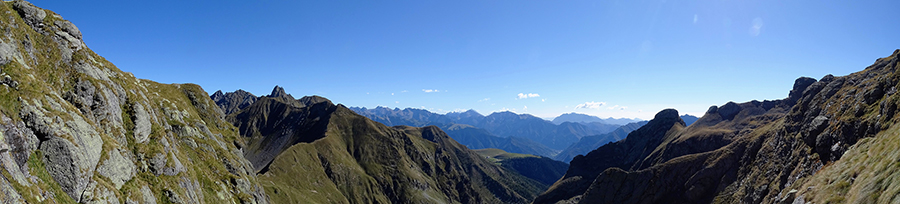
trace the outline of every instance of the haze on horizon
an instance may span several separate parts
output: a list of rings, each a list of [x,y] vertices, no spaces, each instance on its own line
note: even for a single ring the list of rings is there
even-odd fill
[[[602,117],[651,119],[662,108],[676,108],[680,113],[701,116],[709,106],[735,102],[785,98],[796,77],[807,76],[818,79],[827,74],[844,75],[860,70],[899,46],[893,8],[900,6],[898,1],[843,1],[839,2],[706,0],[694,1],[577,1],[555,2],[534,1],[374,2],[297,1],[283,2],[214,1],[167,3],[143,1],[48,1],[34,0],[34,4],[56,12],[79,26],[87,45],[123,70],[142,78],[168,83],[197,83],[208,92],[243,90],[264,96],[277,84],[294,96],[319,95],[349,106],[373,108],[377,106],[421,108],[440,113],[473,109],[483,114],[506,110],[548,118],[572,111]]]

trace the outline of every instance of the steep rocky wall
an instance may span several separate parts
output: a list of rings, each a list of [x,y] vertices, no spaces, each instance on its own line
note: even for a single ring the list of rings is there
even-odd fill
[[[74,203],[267,203],[268,199],[259,185],[249,162],[243,158],[239,147],[243,142],[233,126],[224,120],[224,114],[199,86],[190,84],[162,84],[140,79],[121,71],[112,64],[87,48],[77,27],[57,14],[22,1],[0,3],[0,165],[0,192],[0,203]]]

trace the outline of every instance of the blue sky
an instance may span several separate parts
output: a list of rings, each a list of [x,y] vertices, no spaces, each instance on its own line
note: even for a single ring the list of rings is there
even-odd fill
[[[565,112],[577,112],[604,117],[623,117],[649,119],[661,109],[670,108],[700,116],[711,105],[786,97],[794,79],[801,76],[820,78],[827,74],[844,75],[861,70],[900,47],[900,25],[895,16],[899,1],[760,1],[738,0],[684,1],[370,1],[214,1],[166,2],[144,1],[34,1],[35,5],[58,13],[78,26],[90,48],[122,69],[138,77],[166,83],[197,83],[207,91],[244,89],[258,95],[267,95],[274,85],[283,86],[292,96],[320,95],[348,106],[422,107],[437,112],[474,109],[484,114],[505,110],[551,118]]]

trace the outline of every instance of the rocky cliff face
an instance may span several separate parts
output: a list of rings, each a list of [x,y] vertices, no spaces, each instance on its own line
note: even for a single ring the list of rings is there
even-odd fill
[[[671,129],[661,136],[662,142],[648,155],[625,161],[637,161],[634,165],[611,168],[587,168],[573,161],[568,174],[537,199],[536,203],[738,203],[807,203],[853,202],[862,203],[895,202],[899,186],[890,180],[897,178],[897,145],[897,104],[900,98],[895,92],[900,76],[896,71],[898,67],[897,50],[889,57],[879,59],[865,70],[842,77],[826,76],[817,81],[810,78],[798,78],[788,97],[783,100],[726,104],[719,107],[713,107],[690,128]],[[577,172],[597,173],[585,190],[565,191],[574,182],[566,182],[578,175],[591,175]],[[588,163],[605,161],[586,157]]]
[[[249,141],[244,154],[253,164],[268,194],[276,203],[516,203],[527,203],[546,186],[536,181],[522,176],[492,163],[456,142],[435,126],[417,128],[405,126],[388,127],[357,114],[342,105],[336,105],[324,98],[312,96],[297,100],[281,97],[263,97],[243,110],[227,116]]]
[[[57,14],[22,1],[0,3],[0,80],[0,177],[0,203],[267,203],[268,199],[256,178],[250,162],[243,158],[239,148],[244,142],[234,127],[224,120],[224,114],[199,86],[190,84],[162,84],[137,78],[120,70],[112,64],[87,48],[77,27]]]
[[[226,115],[236,112],[252,104],[258,100],[258,97],[250,93],[243,90],[239,90],[232,92],[224,93],[220,90],[216,92],[210,97],[216,104],[224,113]]]

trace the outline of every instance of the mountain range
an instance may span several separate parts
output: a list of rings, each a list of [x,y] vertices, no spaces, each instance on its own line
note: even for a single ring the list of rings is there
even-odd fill
[[[351,109],[374,120],[390,125],[399,124],[414,126],[431,125],[437,125],[447,132],[450,136],[471,149],[496,148],[515,153],[541,155],[561,161],[568,162],[577,155],[584,154],[605,144],[623,139],[630,132],[642,126],[648,122],[634,119],[614,119],[620,121],[639,121],[623,125],[611,125],[598,121],[604,121],[598,117],[576,113],[565,113],[553,121],[561,122],[554,127],[544,121],[534,120],[538,118],[525,114],[516,114],[509,112],[498,112],[485,117],[473,110],[462,112],[451,112],[443,115],[420,109],[409,108],[405,109],[379,107],[374,109],[356,108]],[[548,137],[552,137],[561,132],[571,135],[583,135],[576,141],[569,144],[563,149],[553,149],[532,141],[527,138],[521,138],[516,136],[504,137],[495,136],[488,128],[504,127],[510,129],[524,129],[528,128],[537,129],[533,126],[542,127],[550,132]],[[679,117],[689,125],[699,118],[686,114]],[[597,120],[578,120],[570,121],[566,118],[572,119],[585,118],[592,118]],[[485,121],[493,121],[486,125]]]
[[[0,203],[438,203],[896,203],[900,194],[900,124],[898,84],[900,80],[900,49],[860,71],[846,76],[798,77],[785,99],[726,103],[710,107],[701,118],[688,117],[673,109],[660,110],[651,121],[627,123],[603,132],[590,121],[565,121],[558,124],[529,115],[501,112],[484,116],[473,111],[440,115],[417,109],[349,108],[320,96],[305,96],[298,99],[276,86],[270,94],[258,97],[245,91],[208,93],[196,84],[164,84],[133,77],[88,48],[79,29],[60,15],[24,1],[0,2],[0,113]],[[572,160],[567,164],[550,158],[489,148],[495,146],[530,151],[562,151],[556,158]],[[483,148],[475,151],[456,141],[456,137]]]
[[[449,127],[455,124],[462,124],[481,129],[490,134],[483,138],[511,138],[511,143],[525,144],[539,148],[533,151],[519,152],[514,149],[502,148],[498,146],[490,146],[486,148],[499,148],[516,153],[534,154],[546,156],[552,156],[583,136],[598,134],[602,131],[579,124],[573,123],[568,123],[564,125],[556,125],[548,121],[526,114],[517,114],[510,112],[497,112],[484,116],[472,110],[460,113],[439,114],[419,109],[409,108],[405,109],[378,107],[373,109],[361,108],[350,108],[356,112],[371,119],[389,126],[398,125],[405,125],[419,127],[427,125],[434,125],[442,127]],[[549,149],[553,154],[543,154]],[[465,142],[464,145],[469,145],[474,143]],[[532,149],[530,148],[518,148],[522,149]],[[455,135],[451,133],[451,138]]]
[[[598,122],[599,123],[615,125],[625,125],[631,123],[643,121],[637,118],[633,119],[623,118],[618,118],[618,119],[610,117],[606,119],[603,119],[599,117],[578,113],[565,113],[552,119],[552,122],[556,124],[560,124],[564,122],[590,123]]]
[[[411,108],[402,109],[396,108],[377,107],[373,109],[350,107],[356,112],[371,119],[389,126],[396,125],[420,126],[433,125],[441,127],[453,138],[472,149],[489,148],[501,149],[509,152],[539,155],[547,157],[553,157],[573,144],[583,137],[599,135],[614,131],[621,126],[597,122],[584,123],[580,122],[563,122],[558,124],[527,114],[518,114],[506,111],[493,113],[485,116],[473,110],[443,114],[434,113],[426,110]]]

